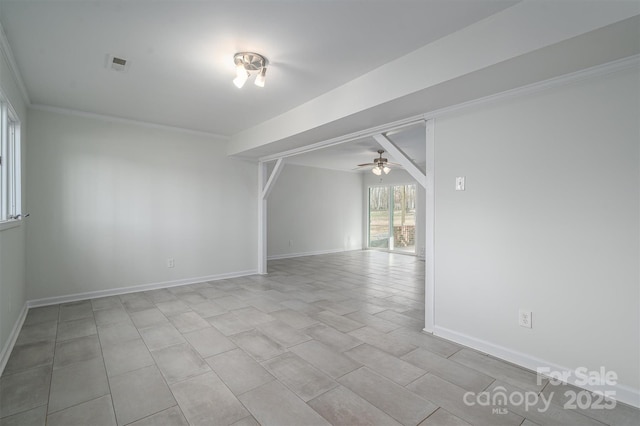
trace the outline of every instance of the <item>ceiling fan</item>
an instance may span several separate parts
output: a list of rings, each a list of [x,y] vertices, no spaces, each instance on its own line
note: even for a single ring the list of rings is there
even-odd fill
[[[387,158],[383,158],[382,155],[385,151],[379,148],[378,152],[379,156],[378,158],[374,158],[372,163],[367,163],[359,164],[358,167],[373,166],[372,171],[375,174],[379,176],[384,172],[384,174],[388,174],[391,170],[389,166],[391,165],[396,166],[402,166],[396,163],[388,162]]]

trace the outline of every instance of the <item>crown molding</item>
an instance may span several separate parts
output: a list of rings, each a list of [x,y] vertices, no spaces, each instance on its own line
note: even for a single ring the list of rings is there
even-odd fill
[[[114,122],[139,126],[156,129],[173,131],[177,132],[209,137],[220,139],[225,142],[229,140],[229,136],[186,128],[130,119],[102,114],[82,111],[71,109],[38,104],[33,104],[28,107],[34,110],[38,110],[57,113],[67,115],[76,116],[104,121]]]
[[[577,82],[587,79],[640,66],[640,55],[633,55],[628,57],[616,60],[577,71],[530,84],[483,97],[429,112],[423,114],[423,118],[427,120],[448,114],[452,112],[502,100],[515,97],[523,96]]]
[[[424,113],[393,122],[370,128],[300,147],[257,158],[259,162],[267,162],[282,158],[290,157],[349,142],[376,134],[383,133],[433,119],[456,111],[506,99],[526,95],[595,77],[631,68],[640,66],[640,55],[635,55],[548,79],[465,102]]]
[[[17,83],[20,92],[27,106],[31,106],[31,102],[25,85],[20,73],[17,65],[11,48],[3,28],[0,23],[0,49],[4,58],[8,64],[14,78]]]

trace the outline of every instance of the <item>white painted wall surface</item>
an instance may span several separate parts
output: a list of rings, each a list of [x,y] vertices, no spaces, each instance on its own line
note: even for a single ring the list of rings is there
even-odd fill
[[[267,232],[267,257],[284,257],[305,254],[358,249],[362,249],[362,178],[360,174],[287,164],[286,163],[268,199]]]
[[[482,342],[572,369],[580,367],[596,370],[602,366],[619,374],[619,384],[637,392],[640,388],[639,165],[639,73],[637,68],[585,80],[526,96],[487,104],[435,119],[436,155],[436,258],[436,325],[450,336],[467,336]],[[519,307],[533,311],[533,329],[522,328],[517,323]],[[454,192],[455,176],[466,176],[466,192]]]
[[[227,158],[223,141],[202,135],[31,109],[29,115],[28,180],[31,220],[27,238],[29,300],[36,299],[254,270],[256,266],[255,250],[257,237],[257,165]],[[175,268],[167,268],[167,258],[175,258]]]
[[[20,226],[0,231],[0,354],[6,347],[11,336],[12,331],[26,302],[26,287],[25,270],[26,266],[25,241],[25,231],[28,220],[24,220]],[[22,123],[21,139],[22,143],[22,171],[24,177],[26,156],[24,153],[27,142],[26,122],[27,118],[26,107],[17,83],[7,63],[3,49],[0,44],[0,88],[4,96],[8,99]],[[23,183],[23,207],[26,211],[29,205],[24,202],[25,194],[25,186]],[[0,356],[0,364],[3,358]]]
[[[369,188],[375,186],[399,185],[416,184],[416,255],[423,258],[421,250],[425,245],[425,212],[424,208],[425,204],[425,189],[415,181],[408,172],[402,169],[395,168],[387,175],[381,176],[377,176],[370,172],[364,173],[363,188],[363,215],[365,235],[362,238],[366,238],[366,229],[368,226],[368,196]],[[367,243],[365,239],[365,247]]]

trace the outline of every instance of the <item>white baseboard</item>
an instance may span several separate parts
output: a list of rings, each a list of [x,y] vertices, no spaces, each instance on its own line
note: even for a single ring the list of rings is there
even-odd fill
[[[7,341],[6,342],[0,353],[0,376],[1,376],[7,363],[16,341],[21,330],[27,315],[28,309],[27,303],[25,303],[16,321]]]
[[[360,248],[356,249],[335,249],[325,250],[306,252],[285,254],[268,256],[266,260],[277,260],[291,258],[310,256],[317,255],[329,254],[345,252],[350,251],[360,251],[363,249]]]
[[[579,385],[574,382],[581,376],[574,369],[566,367],[499,345],[442,327],[436,326],[433,333],[435,335],[466,346],[480,351],[536,372],[538,368],[547,367],[551,371],[565,373],[569,384],[582,388],[595,393],[600,393],[604,390],[602,386],[586,386],[582,384]],[[617,384],[606,389],[614,391],[616,400],[635,407],[640,407],[640,390],[632,388],[625,385]]]
[[[80,293],[75,294],[30,300],[25,303],[4,347],[0,353],[0,376],[5,368],[18,336],[24,323],[29,308],[39,307],[95,298],[159,289],[199,283],[208,281],[212,281],[239,277],[253,275],[257,274],[257,270],[248,270],[229,273],[162,282],[146,284],[134,286]]]
[[[123,294],[144,291],[201,283],[202,282],[219,280],[239,277],[253,275],[257,274],[257,270],[248,270],[214,275],[176,280],[125,287],[72,294],[71,295],[57,296],[32,300],[27,301],[28,308],[45,306],[76,301]]]

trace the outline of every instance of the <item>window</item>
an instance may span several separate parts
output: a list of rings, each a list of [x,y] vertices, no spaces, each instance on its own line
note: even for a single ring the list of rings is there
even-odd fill
[[[9,104],[0,93],[0,229],[12,223],[17,224],[22,217],[21,204],[21,189],[20,124],[16,115]]]
[[[369,247],[408,253],[415,253],[416,207],[416,184],[405,185],[371,187],[369,191]]]

